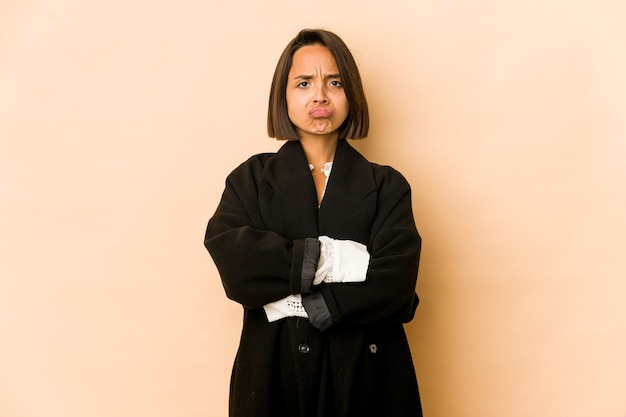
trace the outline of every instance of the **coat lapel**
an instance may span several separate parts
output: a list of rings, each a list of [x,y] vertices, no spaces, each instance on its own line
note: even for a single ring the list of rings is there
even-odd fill
[[[299,141],[287,141],[279,150],[274,157],[269,158],[262,171],[259,186],[259,202],[262,216],[268,229],[276,232],[282,236],[292,240],[318,236],[317,213],[317,199],[314,182],[303,150]]]
[[[338,239],[348,239],[367,244],[376,210],[376,185],[370,163],[366,159],[344,140],[339,141],[325,195],[319,210],[318,219],[320,235],[326,235]]]
[[[268,159],[262,171],[259,186],[259,200],[262,216],[268,230],[272,230],[285,237],[292,240],[325,235],[338,239],[348,239],[367,244],[376,209],[376,184],[370,164],[366,159],[344,140],[339,140],[330,176],[322,203],[318,210],[315,187],[304,152],[299,141],[290,141],[285,143],[274,156]]]

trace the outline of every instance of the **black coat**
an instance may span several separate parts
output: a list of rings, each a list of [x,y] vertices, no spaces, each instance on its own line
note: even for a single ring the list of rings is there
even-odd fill
[[[297,141],[287,142],[278,152],[255,155],[228,175],[222,199],[207,228],[205,243],[219,270],[227,296],[244,306],[243,330],[231,380],[230,416],[235,417],[368,417],[421,417],[419,396],[411,355],[402,324],[412,320],[418,301],[415,291],[421,243],[412,215],[410,187],[402,175],[390,167],[370,163],[344,140],[339,140],[324,198],[319,208],[314,184],[301,144]],[[299,292],[304,240],[322,235],[366,244],[371,257],[365,282],[323,284],[317,290],[332,317],[332,326],[322,333],[306,319],[292,317],[269,323],[261,306]]]

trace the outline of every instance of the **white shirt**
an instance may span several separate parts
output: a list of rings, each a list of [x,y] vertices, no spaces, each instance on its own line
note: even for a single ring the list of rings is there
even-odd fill
[[[324,173],[325,177],[325,181],[324,188],[322,195],[322,200],[328,183],[329,178],[332,168],[333,162],[331,161],[324,164],[323,168],[320,170]],[[313,164],[309,164],[309,169],[311,170],[315,169]],[[318,207],[319,209],[319,204]]]

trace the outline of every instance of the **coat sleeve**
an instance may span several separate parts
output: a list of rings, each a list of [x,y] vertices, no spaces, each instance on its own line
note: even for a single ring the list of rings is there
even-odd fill
[[[253,157],[230,174],[226,181],[226,186],[216,212],[209,221],[206,231],[204,243],[215,263],[220,274],[225,291],[229,298],[249,308],[259,308],[266,304],[283,298],[291,294],[305,293],[311,290],[307,282],[313,279],[310,275],[314,274],[317,260],[314,254],[316,249],[319,254],[319,244],[317,239],[311,238],[291,241],[274,232],[265,230],[258,206],[258,190],[257,183],[262,167],[262,160]]]
[[[400,173],[388,167],[379,174],[378,182],[377,213],[373,225],[368,246],[371,256],[365,282],[359,283],[325,284],[320,287],[319,295],[315,294],[313,298],[323,297],[334,323],[344,323],[357,324],[402,323],[410,321],[413,317],[418,301],[415,291],[421,248],[421,238],[416,228],[412,211],[411,194],[409,184]]]

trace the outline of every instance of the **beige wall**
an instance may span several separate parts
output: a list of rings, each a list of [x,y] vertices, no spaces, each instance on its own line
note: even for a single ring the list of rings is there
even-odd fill
[[[626,269],[623,252],[626,248],[626,7],[622,1],[511,0],[374,2],[370,1],[152,1],[4,0],[0,8],[0,417],[226,416],[229,373],[241,324],[240,308],[225,298],[216,270],[202,246],[204,228],[219,199],[226,174],[249,155],[279,147],[265,135],[266,98],[273,67],[284,45],[303,27],[320,26],[336,31],[356,51],[373,114],[371,137],[357,145],[371,160],[396,166],[413,184],[416,219],[425,242],[418,289],[422,299],[416,320],[408,326],[427,417],[626,416]]]

